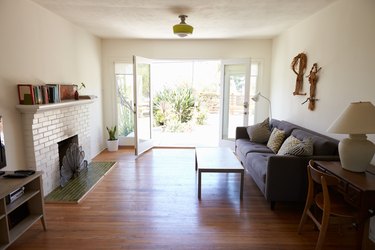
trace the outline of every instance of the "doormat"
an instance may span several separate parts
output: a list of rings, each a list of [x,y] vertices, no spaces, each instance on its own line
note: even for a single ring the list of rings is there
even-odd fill
[[[82,170],[78,177],[70,179],[67,184],[63,187],[58,187],[50,193],[44,199],[45,203],[79,203],[94,187],[118,162],[91,162],[86,169]]]

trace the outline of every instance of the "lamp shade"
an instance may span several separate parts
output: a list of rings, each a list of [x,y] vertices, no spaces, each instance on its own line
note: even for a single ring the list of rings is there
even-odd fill
[[[259,92],[258,91],[255,95],[251,96],[251,100],[255,101],[253,102],[258,102],[260,97],[264,98],[268,103],[269,105],[269,122],[271,125],[272,117],[271,104],[270,100]]]
[[[375,134],[375,106],[370,102],[352,102],[344,111],[333,123],[328,129],[328,133],[329,132],[340,134]]]
[[[187,24],[186,24],[185,20],[187,17],[187,15],[181,15],[178,17],[182,20],[181,21],[180,23],[173,26],[173,30],[174,34],[178,35],[180,37],[186,37],[187,35],[191,35],[193,32],[193,28],[191,25]]]
[[[259,100],[260,92],[257,93],[253,96],[251,98],[254,102],[258,102]]]

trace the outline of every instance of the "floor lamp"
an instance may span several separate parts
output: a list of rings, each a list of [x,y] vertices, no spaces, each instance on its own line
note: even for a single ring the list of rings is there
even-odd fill
[[[272,117],[271,108],[271,104],[270,100],[259,92],[258,92],[253,96],[251,98],[254,102],[258,102],[260,97],[264,98],[267,102],[268,100],[269,106],[269,124],[271,124]]]

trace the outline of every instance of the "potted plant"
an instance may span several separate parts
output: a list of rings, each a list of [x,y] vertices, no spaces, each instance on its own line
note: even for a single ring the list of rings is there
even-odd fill
[[[117,151],[118,149],[118,138],[116,137],[117,127],[115,126],[110,128],[106,127],[106,128],[108,132],[109,138],[107,141],[107,147],[108,151]]]

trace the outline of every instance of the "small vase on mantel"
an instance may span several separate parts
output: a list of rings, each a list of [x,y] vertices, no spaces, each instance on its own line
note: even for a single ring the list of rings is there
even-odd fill
[[[77,89],[74,94],[74,98],[75,100],[79,100],[79,93]]]
[[[81,83],[79,86],[78,85],[76,91],[74,93],[74,98],[75,100],[79,100],[79,92],[77,92],[83,88],[86,88],[85,84],[82,82]]]

